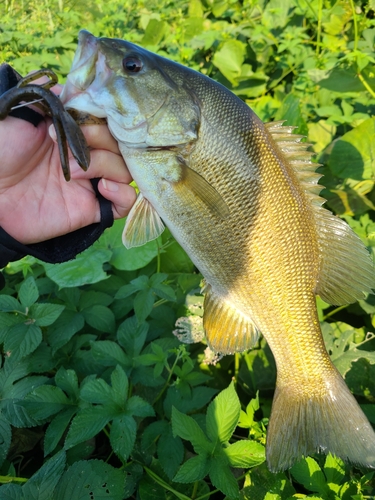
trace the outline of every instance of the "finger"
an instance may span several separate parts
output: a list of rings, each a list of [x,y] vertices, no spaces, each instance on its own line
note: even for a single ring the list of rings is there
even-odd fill
[[[80,168],[75,159],[71,158],[69,162],[71,171],[71,177],[74,179],[88,179],[102,177],[112,180],[116,182],[129,184],[132,180],[131,176],[122,157],[122,156],[106,150],[92,150],[90,153],[91,157],[90,166],[86,172]]]
[[[127,184],[123,184],[112,181],[112,180],[103,179],[98,183],[98,188],[101,194],[110,201],[112,202],[113,206],[113,210],[114,218],[117,219],[127,216],[137,197],[135,189]]]
[[[81,127],[86,139],[89,146],[94,149],[105,149],[111,151],[115,153],[120,154],[117,142],[111,134],[107,126],[108,125],[85,125]]]

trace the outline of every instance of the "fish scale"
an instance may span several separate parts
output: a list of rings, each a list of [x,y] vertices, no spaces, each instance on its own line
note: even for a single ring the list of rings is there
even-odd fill
[[[107,116],[108,127],[115,138],[128,167],[140,190],[140,194],[127,219],[122,239],[127,247],[139,246],[159,236],[166,225],[206,279],[203,322],[208,345],[222,355],[252,348],[261,331],[272,350],[277,365],[277,382],[267,434],[267,463],[272,472],[286,469],[303,456],[317,452],[331,453],[359,465],[375,467],[375,433],[331,361],[325,347],[317,314],[315,297],[318,293],[325,302],[339,305],[356,301],[372,291],[375,283],[375,271],[367,250],[346,223],[323,208],[316,168],[300,137],[292,134],[293,127],[284,127],[280,121],[264,125],[246,104],[222,86],[207,77],[125,41],[95,37],[87,32],[81,32],[77,52],[62,97],[66,107],[100,116]]]

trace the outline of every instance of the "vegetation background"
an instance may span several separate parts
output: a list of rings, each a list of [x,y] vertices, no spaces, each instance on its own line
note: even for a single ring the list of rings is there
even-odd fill
[[[97,243],[72,262],[52,266],[28,257],[5,268],[7,285],[0,295],[0,335],[1,355],[0,388],[0,498],[9,500],[164,499],[230,499],[281,500],[300,498],[358,500],[375,498],[375,479],[372,471],[356,469],[329,455],[306,458],[285,473],[271,474],[264,463],[264,447],[275,379],[275,364],[264,339],[250,352],[222,358],[216,365],[205,363],[204,342],[188,344],[179,342],[201,334],[202,297],[199,292],[200,275],[167,231],[158,239],[137,250],[125,250],[121,244],[122,222],[117,222]],[[0,7],[0,60],[10,63],[22,74],[41,67],[53,68],[63,82],[72,61],[79,29],[84,28],[99,36],[124,38],[204,73],[226,85],[249,104],[264,121],[285,120],[308,138],[321,166],[328,208],[346,220],[374,254],[375,238],[375,52],[375,0],[170,0],[161,5],[159,0],[2,0]],[[371,422],[375,424],[375,296],[356,304],[334,309],[318,299],[318,307],[327,348]],[[180,322],[177,338],[174,334],[176,319],[189,316]]]

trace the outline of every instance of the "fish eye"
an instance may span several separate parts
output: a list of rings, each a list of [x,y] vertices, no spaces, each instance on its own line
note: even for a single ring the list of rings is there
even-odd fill
[[[123,64],[123,68],[128,72],[132,73],[136,73],[140,71],[142,69],[143,65],[142,61],[137,57],[135,56],[129,56],[124,58],[122,64]]]

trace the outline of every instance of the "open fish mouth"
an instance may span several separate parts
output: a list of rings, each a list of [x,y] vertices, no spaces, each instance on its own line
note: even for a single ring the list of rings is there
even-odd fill
[[[114,73],[108,67],[105,60],[105,56],[99,51],[99,45],[97,39],[87,31],[83,30],[79,32],[78,43],[78,47],[74,57],[71,70],[67,78],[67,82],[61,94],[61,99],[66,108],[73,108],[77,110],[93,114],[94,116],[105,117],[105,112],[94,101],[94,96],[99,89],[103,88]]]

